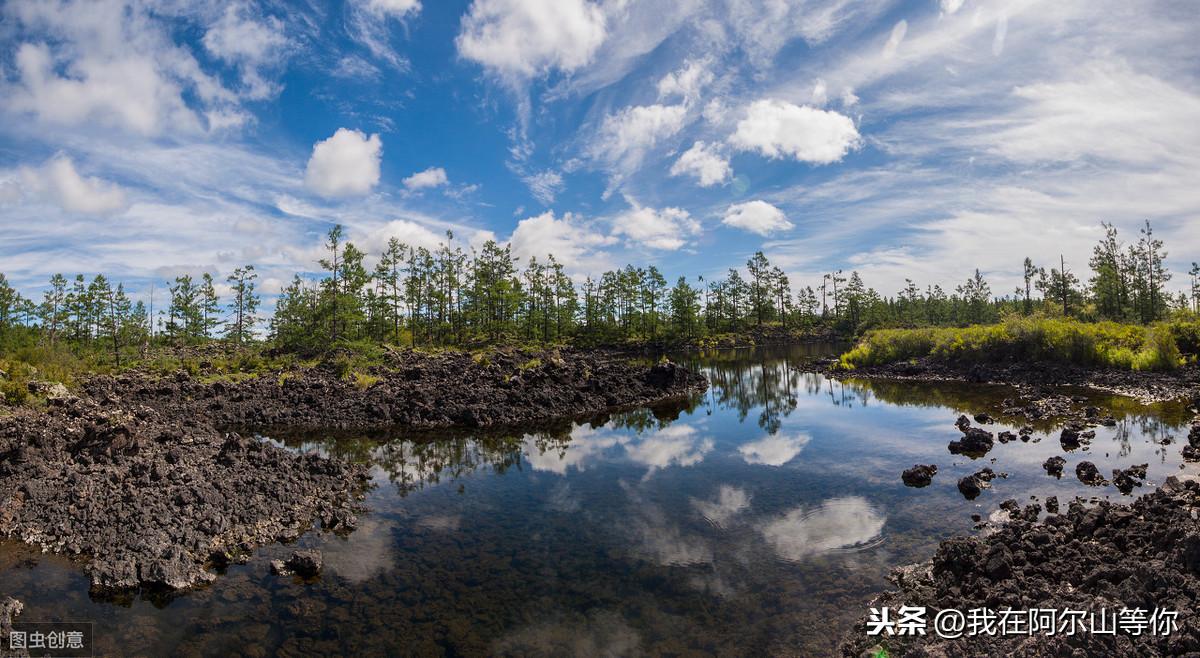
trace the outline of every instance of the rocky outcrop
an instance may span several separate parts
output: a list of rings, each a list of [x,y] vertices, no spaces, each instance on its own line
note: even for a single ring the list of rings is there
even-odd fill
[[[1104,501],[1089,507],[1076,498],[1061,515],[1047,503],[1048,516],[1039,523],[1035,514],[1018,513],[986,537],[958,537],[943,541],[930,562],[895,570],[892,580],[897,589],[878,596],[869,607],[889,606],[894,613],[903,605],[928,607],[931,616],[938,610],[1054,608],[1101,612],[1100,608],[1162,608],[1178,612],[1177,629],[1169,634],[1014,634],[976,635],[946,640],[930,630],[926,635],[871,637],[866,634],[866,618],[859,622],[842,645],[842,656],[856,657],[878,643],[892,656],[1191,656],[1200,649],[1200,521],[1192,512],[1200,503],[1200,484],[1171,478],[1158,491],[1146,494],[1128,506]]]
[[[174,417],[201,417],[217,427],[286,427],[300,429],[327,429],[493,427],[593,414],[617,407],[648,404],[701,392],[708,386],[703,376],[671,361],[648,365],[610,352],[564,349],[540,351],[499,350],[479,355],[456,351],[430,355],[409,350],[392,353],[383,364],[341,376],[332,364],[268,373],[245,381],[208,383],[183,371],[165,379],[135,372],[115,377],[97,377],[84,386],[94,399],[113,398],[152,407]]]
[[[207,566],[236,560],[261,544],[298,538],[316,524],[336,532],[355,528],[355,507],[367,480],[365,468],[313,453],[301,455],[256,439],[219,431],[201,418],[170,416],[144,405],[66,397],[43,412],[23,409],[0,419],[0,536],[16,538],[47,550],[90,558],[85,568],[95,588],[103,590],[154,586],[180,590],[214,578]]]

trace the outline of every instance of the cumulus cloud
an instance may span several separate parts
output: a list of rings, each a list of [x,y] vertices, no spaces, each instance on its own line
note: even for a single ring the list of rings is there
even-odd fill
[[[702,141],[697,141],[671,166],[670,173],[673,176],[690,175],[696,178],[700,186],[709,187],[724,182],[733,174],[728,160],[719,153],[714,145],[707,145]]]
[[[729,226],[742,229],[759,235],[766,236],[773,232],[791,229],[793,225],[780,209],[762,200],[756,200],[728,206],[721,223]]]
[[[686,245],[689,237],[699,233],[700,226],[685,209],[673,207],[658,209],[637,206],[633,201],[629,200],[633,207],[615,218],[613,222],[613,235],[624,236],[632,246],[639,246],[657,250],[671,251],[679,249]]]
[[[403,179],[402,184],[410,190],[417,190],[442,186],[448,184],[448,178],[444,169],[440,167],[431,167],[423,171],[417,172]]]
[[[551,210],[538,215],[520,220],[509,241],[514,255],[523,259],[533,257],[543,260],[551,254],[570,271],[595,272],[610,266],[607,255],[600,248],[616,243],[616,238],[605,235],[588,227],[578,216],[568,213],[557,219]]]
[[[462,19],[460,32],[455,41],[459,54],[508,79],[528,79],[545,73],[552,69],[568,72],[588,64],[606,36],[606,16],[599,6],[587,0],[475,0]]]
[[[742,150],[756,151],[772,159],[790,156],[796,160],[816,164],[829,164],[841,160],[847,153],[860,145],[861,138],[851,119],[837,112],[817,109],[807,106],[798,106],[784,101],[768,99],[754,102],[747,110],[745,118],[738,122],[735,132],[729,139],[730,144]]]
[[[331,197],[361,195],[370,191],[379,181],[382,149],[381,140],[377,134],[368,135],[358,130],[339,128],[334,135],[315,144],[306,168],[305,183],[308,189],[322,196]]]
[[[70,158],[60,155],[52,159],[39,169],[25,167],[20,170],[21,184],[27,194],[55,203],[68,212],[90,214],[108,214],[126,208],[125,192],[118,186],[95,177],[85,177],[79,174]]]

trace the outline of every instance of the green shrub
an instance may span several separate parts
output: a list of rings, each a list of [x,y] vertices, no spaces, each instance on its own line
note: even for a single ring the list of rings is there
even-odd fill
[[[841,356],[839,365],[845,369],[898,362],[927,357],[940,361],[970,363],[1012,361],[1051,362],[1145,370],[1171,370],[1184,362],[1183,352],[1200,349],[1200,324],[1179,322],[1148,327],[1110,322],[1087,323],[1070,320],[1045,318],[1011,317],[998,324],[951,328],[887,329],[868,332],[855,347]],[[1189,349],[1181,350],[1178,342],[1183,342]]]
[[[1174,369],[1181,365],[1182,357],[1170,327],[1165,325],[1157,325],[1151,329],[1145,345],[1137,354],[1134,360],[1133,367],[1138,370],[1166,371]]]

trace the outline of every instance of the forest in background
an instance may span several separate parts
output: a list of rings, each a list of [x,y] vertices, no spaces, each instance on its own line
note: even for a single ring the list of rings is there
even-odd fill
[[[829,271],[818,284],[796,285],[760,251],[745,266],[714,279],[680,277],[671,285],[657,268],[627,266],[576,282],[553,256],[521,263],[507,247],[490,240],[478,250],[455,246],[452,233],[436,250],[406,245],[393,238],[372,269],[367,267],[367,254],[345,239],[340,225],[328,231],[321,277],[295,276],[278,297],[270,317],[264,317],[253,264],[237,268],[224,278],[231,293],[220,299],[213,274],[179,276],[166,287],[166,303],[156,311],[101,274],[91,279],[54,274],[39,300],[24,297],[0,274],[0,347],[7,353],[35,348],[66,349],[118,367],[140,357],[157,344],[265,344],[289,353],[315,354],[337,346],[371,344],[423,347],[473,347],[502,344],[646,345],[701,344],[712,337],[770,328],[795,336],[816,334],[852,337],[874,329],[981,325],[1020,315],[1148,324],[1171,318],[1195,318],[1200,304],[1200,265],[1192,264],[1188,291],[1168,293],[1164,246],[1147,221],[1135,242],[1123,245],[1115,227],[1104,223],[1105,237],[1094,247],[1086,274],[1069,270],[1063,260],[1046,268],[1024,259],[1022,287],[998,295],[978,269],[952,291],[907,280],[903,289],[887,295],[866,286],[857,272]]]

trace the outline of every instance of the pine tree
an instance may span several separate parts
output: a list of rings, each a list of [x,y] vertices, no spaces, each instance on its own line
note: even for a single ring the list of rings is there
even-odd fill
[[[257,321],[256,313],[260,302],[259,298],[255,291],[255,280],[257,276],[253,265],[235,268],[233,273],[225,279],[232,289],[232,299],[228,308],[231,320],[227,327],[226,336],[231,339],[238,345],[243,345],[249,337],[253,336],[253,328]]]
[[[67,281],[62,274],[56,274],[51,277],[49,289],[45,292],[43,302],[40,308],[40,317],[44,327],[48,330],[51,344],[55,344],[66,322],[68,315],[68,310],[66,305],[67,297]]]
[[[199,298],[200,322],[199,331],[202,338],[211,338],[216,335],[216,331],[221,323],[219,318],[220,304],[215,288],[214,280],[211,274],[204,272],[198,292]]]

